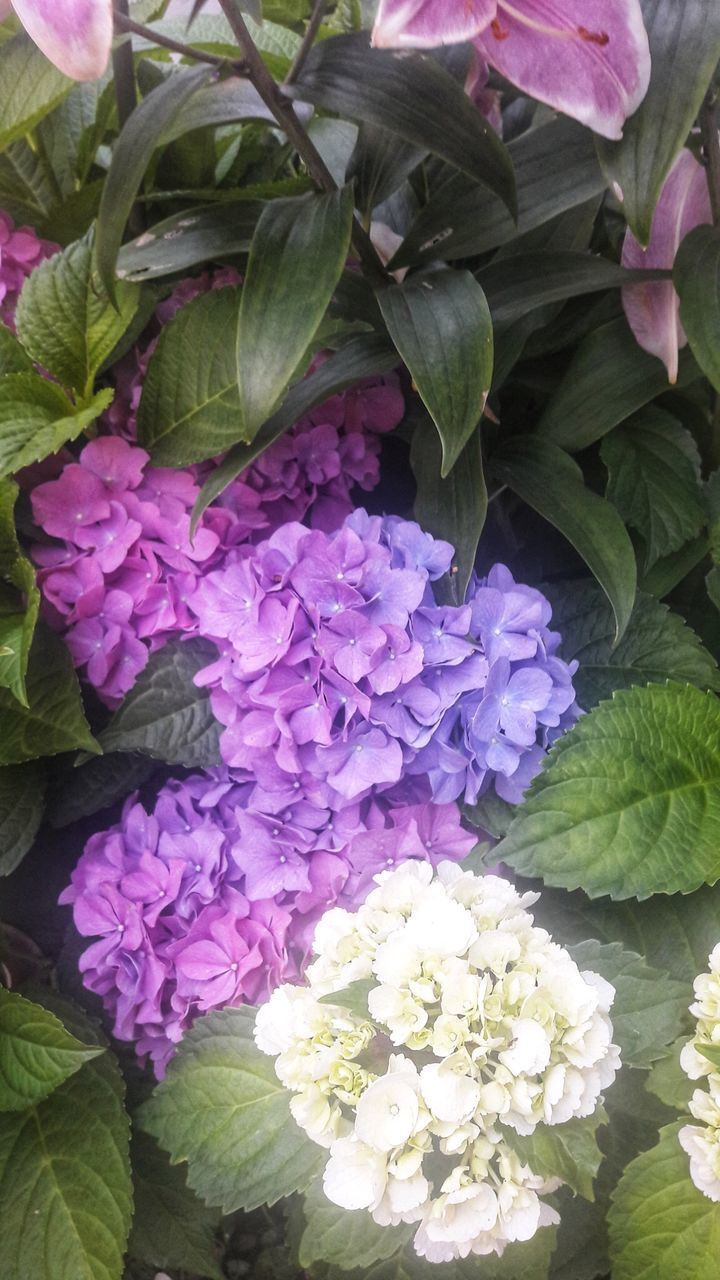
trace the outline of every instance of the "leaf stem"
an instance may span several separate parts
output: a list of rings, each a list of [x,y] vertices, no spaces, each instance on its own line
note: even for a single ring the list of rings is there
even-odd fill
[[[291,84],[296,80],[303,68],[308,55],[314,42],[326,10],[326,0],[315,0],[314,7],[303,38],[285,80],[285,84]]]
[[[137,35],[157,45],[199,62],[203,62],[219,67],[227,67],[237,72],[242,72],[247,70],[245,63],[240,61],[207,52],[164,35],[143,24],[137,22],[116,9],[115,19],[116,25],[119,30]]]
[[[220,5],[231,27],[246,61],[248,77],[305,164],[310,175],[320,189],[331,193],[339,188],[317,149],[295,113],[293,106],[268,71],[244,21],[237,0],[220,0]],[[388,277],[367,233],[355,217],[352,232],[353,244],[365,268],[376,284],[387,283]]]
[[[706,97],[700,112],[700,120],[707,178],[713,221],[716,226],[720,225],[720,137],[718,131],[718,116],[717,112],[718,100],[717,92],[711,87]]]

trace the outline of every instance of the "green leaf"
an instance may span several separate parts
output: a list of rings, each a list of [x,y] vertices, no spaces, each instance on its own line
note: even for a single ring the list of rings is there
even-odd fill
[[[464,601],[487,511],[487,493],[483,471],[480,431],[474,431],[446,480],[441,478],[442,444],[433,425],[427,420],[416,425],[411,446],[411,464],[417,484],[414,512],[419,525],[435,537],[449,541],[456,550],[449,578],[442,580],[434,585],[435,596],[446,595],[449,603],[460,604]]]
[[[187,1184],[208,1203],[221,1205],[225,1213],[272,1203],[308,1186],[326,1159],[326,1154],[305,1136],[290,1115],[287,1092],[276,1079],[273,1060],[258,1050],[253,1039],[255,1009],[241,1007],[214,1012],[198,1020],[182,1041],[164,1079],[139,1112],[140,1123],[170,1153],[174,1163],[188,1161]]]
[[[24,138],[11,144],[0,156],[0,204],[18,222],[28,222],[36,227],[46,218],[56,199],[56,193],[53,189],[50,178],[38,155]]]
[[[599,155],[609,183],[620,190],[625,217],[640,243],[648,244],[653,214],[661,188],[675,157],[685,143],[696,117],[720,56],[720,10],[713,0],[643,0],[643,16],[650,42],[652,71],[649,90],[639,108],[624,125],[622,141],[614,142],[598,139]]]
[[[397,355],[386,339],[375,335],[363,335],[352,340],[338,352],[332,354],[316,369],[291,387],[282,405],[261,428],[251,444],[239,444],[233,447],[204,483],[192,513],[191,535],[205,510],[225,488],[269,446],[300,418],[332,396],[340,393],[366,377],[377,376],[391,371],[397,365]]]
[[[0,380],[0,477],[5,477],[56,452],[66,443],[75,438],[108,407],[112,399],[112,391],[105,389],[77,407],[56,384],[32,372],[10,374]]]
[[[586,562],[610,601],[616,621],[616,642],[624,633],[632,612],[636,590],[636,562],[632,544],[620,517],[614,507],[585,486],[581,469],[562,449],[541,437],[515,437],[491,457],[490,466],[492,473],[564,535]]]
[[[613,1280],[717,1280],[717,1259],[720,1255],[720,1206],[703,1195],[691,1182],[688,1158],[678,1142],[679,1124],[672,1124],[662,1130],[658,1145],[638,1157],[629,1165],[614,1194],[609,1220]]]
[[[678,551],[660,560],[641,576],[639,583],[642,590],[661,599],[665,597],[690,574],[692,570],[704,560],[709,550],[709,540],[705,533],[688,543]]]
[[[641,349],[634,340],[624,317],[618,317],[594,331],[580,343],[561,382],[550,399],[540,419],[538,430],[543,437],[573,452],[584,449],[670,387],[665,369],[661,362]],[[691,354],[686,350],[681,353],[677,386],[682,386],[698,377],[699,371]]]
[[[235,336],[241,291],[233,287],[201,294],[181,309],[163,329],[149,363],[138,411],[138,440],[150,453],[156,466],[186,466],[225,451],[235,444],[242,433],[237,377]]]
[[[65,385],[84,395],[91,395],[94,377],[130,325],[139,301],[139,288],[126,282],[117,286],[113,303],[102,285],[93,261],[93,233],[91,232],[44,262],[32,272],[21,293],[16,314],[18,336],[33,360],[52,373]]]
[[[361,979],[351,983],[349,986],[338,991],[319,998],[319,1003],[338,1005],[348,1010],[356,1016],[369,1020],[368,1003],[368,993],[377,986],[377,981],[373,979]]]
[[[483,287],[495,326],[506,325],[523,317],[533,310],[555,302],[633,283],[649,281],[648,270],[628,271],[610,260],[585,253],[566,251],[548,251],[540,253],[519,253],[515,256],[499,258],[477,272],[476,277]]]
[[[96,240],[96,258],[99,274],[109,296],[114,297],[116,264],[123,233],[134,201],[148,165],[166,127],[210,76],[211,68],[201,67],[178,69],[157,87],[135,108],[117,140],[103,190],[98,217]]]
[[[43,818],[45,787],[46,783],[45,769],[42,762],[33,762],[0,768],[0,875],[9,875],[19,864],[32,846]]]
[[[240,436],[250,442],[279,403],[325,313],[347,257],[353,214],[352,188],[348,187],[339,192],[269,202],[259,219],[252,243],[242,294],[237,335],[237,374],[240,402]]]
[[[132,689],[99,737],[104,752],[137,752],[168,763],[197,767],[211,767],[220,763],[219,746],[219,726],[212,713],[208,693],[193,684],[194,675],[217,658],[217,650],[210,642],[197,638],[184,642],[176,639],[152,654]]]
[[[0,1115],[0,1197],[3,1207],[3,1229],[0,1235],[0,1272],[5,1280],[119,1280],[130,1223],[132,1202],[128,1146],[129,1122],[123,1106],[124,1084],[113,1056],[103,1052],[58,1086],[47,1099],[24,1110]],[[76,1014],[73,1030],[85,1038],[93,1038],[91,1025]]]
[[[380,1227],[366,1211],[348,1212],[329,1201],[323,1190],[322,1183],[319,1179],[311,1187],[304,1200],[304,1211],[307,1224],[300,1240],[299,1261],[301,1268],[307,1269],[317,1262],[328,1262],[345,1271],[368,1268],[375,1263],[389,1259],[401,1249],[416,1228],[403,1225],[396,1227]]]
[[[600,1126],[607,1123],[607,1115],[601,1105],[591,1116],[583,1119],[572,1119],[561,1125],[551,1126],[539,1125],[531,1136],[523,1137],[514,1133],[505,1133],[508,1143],[530,1167],[535,1174],[546,1177],[559,1177],[578,1194],[588,1200],[594,1200],[593,1182],[603,1156],[597,1142],[597,1131]]]
[[[505,839],[498,846],[498,859],[508,862],[522,874],[544,878],[548,884],[566,888],[581,888],[592,898],[608,893],[614,898],[693,891],[704,882],[714,884],[720,877],[720,704],[715,696],[690,687],[670,683],[617,691],[610,702],[600,704],[554,745],[544,771],[536,778]]]
[[[580,969],[597,972],[615,987],[616,993],[611,1012],[614,1042],[620,1046],[623,1065],[648,1068],[653,1062],[665,1054],[687,1010],[688,993],[686,984],[672,978],[663,970],[650,967],[640,955],[623,949],[620,943],[603,944],[589,939],[571,948],[571,954]]]
[[[37,627],[30,652],[27,678],[28,708],[20,707],[9,690],[0,689],[0,765],[15,764],[72,750],[77,748],[97,752],[99,748],[89,729],[83,710],[79,686],[68,651],[60,639],[45,627]]]
[[[220,257],[248,252],[256,225],[265,204],[260,200],[238,199],[211,206],[196,206],[165,219],[122,247],[118,255],[117,276],[122,279],[142,281],[180,272]]]
[[[39,611],[40,597],[32,564],[21,552],[15,525],[15,506],[19,487],[10,480],[0,480],[0,597],[0,687],[9,689],[18,702],[27,707],[26,675],[30,649]]]
[[[577,660],[580,666],[573,679],[579,703],[586,711],[618,689],[668,680],[693,684],[702,689],[720,689],[720,676],[715,661],[683,619],[653,597],[639,593],[624,636],[613,649],[614,627],[612,612],[600,588],[591,581],[575,581],[561,586],[544,588],[553,606],[552,626],[562,634],[562,655],[566,661]]]
[[[513,216],[516,211],[515,184],[511,158],[492,127],[473,106],[460,85],[436,60],[414,51],[370,50],[366,36],[342,36],[318,42],[313,48],[298,79],[290,88],[293,96],[355,120],[387,130],[414,145],[439,156],[497,194]]]
[[[78,767],[69,767],[64,771],[54,770],[47,814],[47,819],[53,828],[62,828],[111,806],[147,781],[157,769],[156,763],[146,755],[111,753],[92,758]]]
[[[678,1038],[671,1048],[669,1054],[654,1064],[648,1078],[647,1088],[664,1103],[676,1111],[687,1112],[696,1083],[689,1078],[682,1068],[680,1062],[680,1055],[683,1048],[688,1042],[689,1037],[685,1035]]]
[[[176,1268],[207,1280],[223,1280],[216,1237],[220,1220],[220,1213],[207,1208],[187,1186],[184,1169],[170,1162],[168,1157],[146,1133],[134,1133],[131,1146],[135,1209],[128,1252],[131,1256],[157,1268]]]
[[[0,378],[12,373],[31,372],[33,368],[32,361],[14,335],[4,324],[0,323]]]
[[[49,62],[34,43],[22,33],[0,45],[0,83],[2,87],[2,118],[0,122],[0,150],[4,150],[16,139],[25,135],[70,92],[73,83]]]
[[[402,245],[390,264],[391,268],[429,263],[440,256],[446,260],[468,257],[496,248],[544,224],[565,211],[581,205],[604,190],[605,186],[589,132],[572,121],[561,117],[523,133],[508,144],[517,184],[518,218],[516,223],[499,197],[489,193],[485,187],[461,174],[452,174],[434,191],[413,222]]]
[[[22,1110],[42,1101],[61,1083],[81,1068],[84,1063],[102,1053],[101,1047],[81,1043],[52,1012],[26,999],[17,993],[0,988],[0,1112]]]
[[[680,317],[696,360],[716,390],[720,390],[720,346],[717,339],[720,329],[720,227],[701,226],[696,228],[683,240],[675,260],[673,275],[675,287],[680,297]],[[718,39],[718,51],[720,54],[720,9],[717,13]]]
[[[469,272],[446,269],[414,276],[405,284],[386,288],[378,292],[377,298],[390,335],[407,367],[421,397],[438,429],[443,449],[441,476],[447,478],[479,422],[491,385],[493,361],[492,322],[483,291]]]
[[[658,408],[649,408],[626,424],[613,430],[602,442],[601,455],[609,474],[607,497],[617,508],[624,519],[641,533],[646,543],[646,568],[650,567],[659,559],[677,550],[698,534],[705,524],[705,514],[701,499],[699,452],[691,434],[668,414]]]

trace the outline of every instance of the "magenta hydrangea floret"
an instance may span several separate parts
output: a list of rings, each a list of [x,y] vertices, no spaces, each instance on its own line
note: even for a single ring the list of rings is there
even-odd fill
[[[135,1042],[139,1056],[149,1056],[160,1076],[178,1041],[198,1014],[232,1003],[263,1001],[277,985],[302,974],[317,918],[332,905],[356,908],[372,886],[372,876],[411,858],[432,862],[463,859],[477,838],[462,828],[456,805],[427,803],[427,786],[419,780],[403,786],[402,798],[392,793],[369,797],[334,814],[328,789],[311,776],[292,778],[278,770],[267,772],[263,784],[246,773],[218,769],[165,783],[150,809],[130,796],[116,825],[91,837],[61,901],[72,904],[76,930],[93,941],[79,960],[85,986],[102,998],[118,1038]]]
[[[58,252],[58,246],[38,237],[32,228],[25,226],[17,227],[8,213],[0,208],[0,321],[12,328],[18,298],[25,280],[40,262]]]

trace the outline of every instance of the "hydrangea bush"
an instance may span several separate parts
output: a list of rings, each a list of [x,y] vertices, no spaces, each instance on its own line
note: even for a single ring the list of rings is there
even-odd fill
[[[518,1280],[711,1280],[720,1252],[720,488],[718,318],[720,314],[720,11],[715,0],[680,5],[630,0],[54,0],[0,0],[0,1162],[1,1280]]]

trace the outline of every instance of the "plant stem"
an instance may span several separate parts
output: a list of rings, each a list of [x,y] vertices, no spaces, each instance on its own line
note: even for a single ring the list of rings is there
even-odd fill
[[[238,72],[246,69],[245,64],[225,57],[207,52],[162,34],[149,27],[135,21],[117,9],[115,15],[116,26],[119,30],[135,34],[148,40],[161,47],[166,48],[183,56],[219,67],[228,67]]]
[[[315,4],[305,33],[285,80],[285,84],[291,84],[296,80],[304,66],[305,62],[314,42],[326,10],[326,0],[315,0]]]
[[[132,43],[129,38],[115,48],[112,55],[113,75],[119,125],[121,130],[135,108],[137,101],[135,73]],[[128,220],[128,226],[133,235],[138,235],[145,229],[141,210],[137,204],[133,204]],[[129,16],[128,0],[115,0],[115,18],[121,21]]]
[[[337,184],[311,139],[296,115],[292,104],[269,73],[250,35],[236,0],[220,0],[220,4],[237,40],[246,62],[248,76],[277,122],[305,164],[310,175],[320,189],[329,193],[337,190]],[[387,283],[388,277],[367,233],[355,217],[353,221],[352,241],[364,267],[377,284]]]
[[[720,138],[718,132],[718,120],[717,111],[718,99],[716,91],[711,87],[701,109],[700,118],[703,146],[706,164],[707,178],[713,221],[716,226],[720,225]]]

